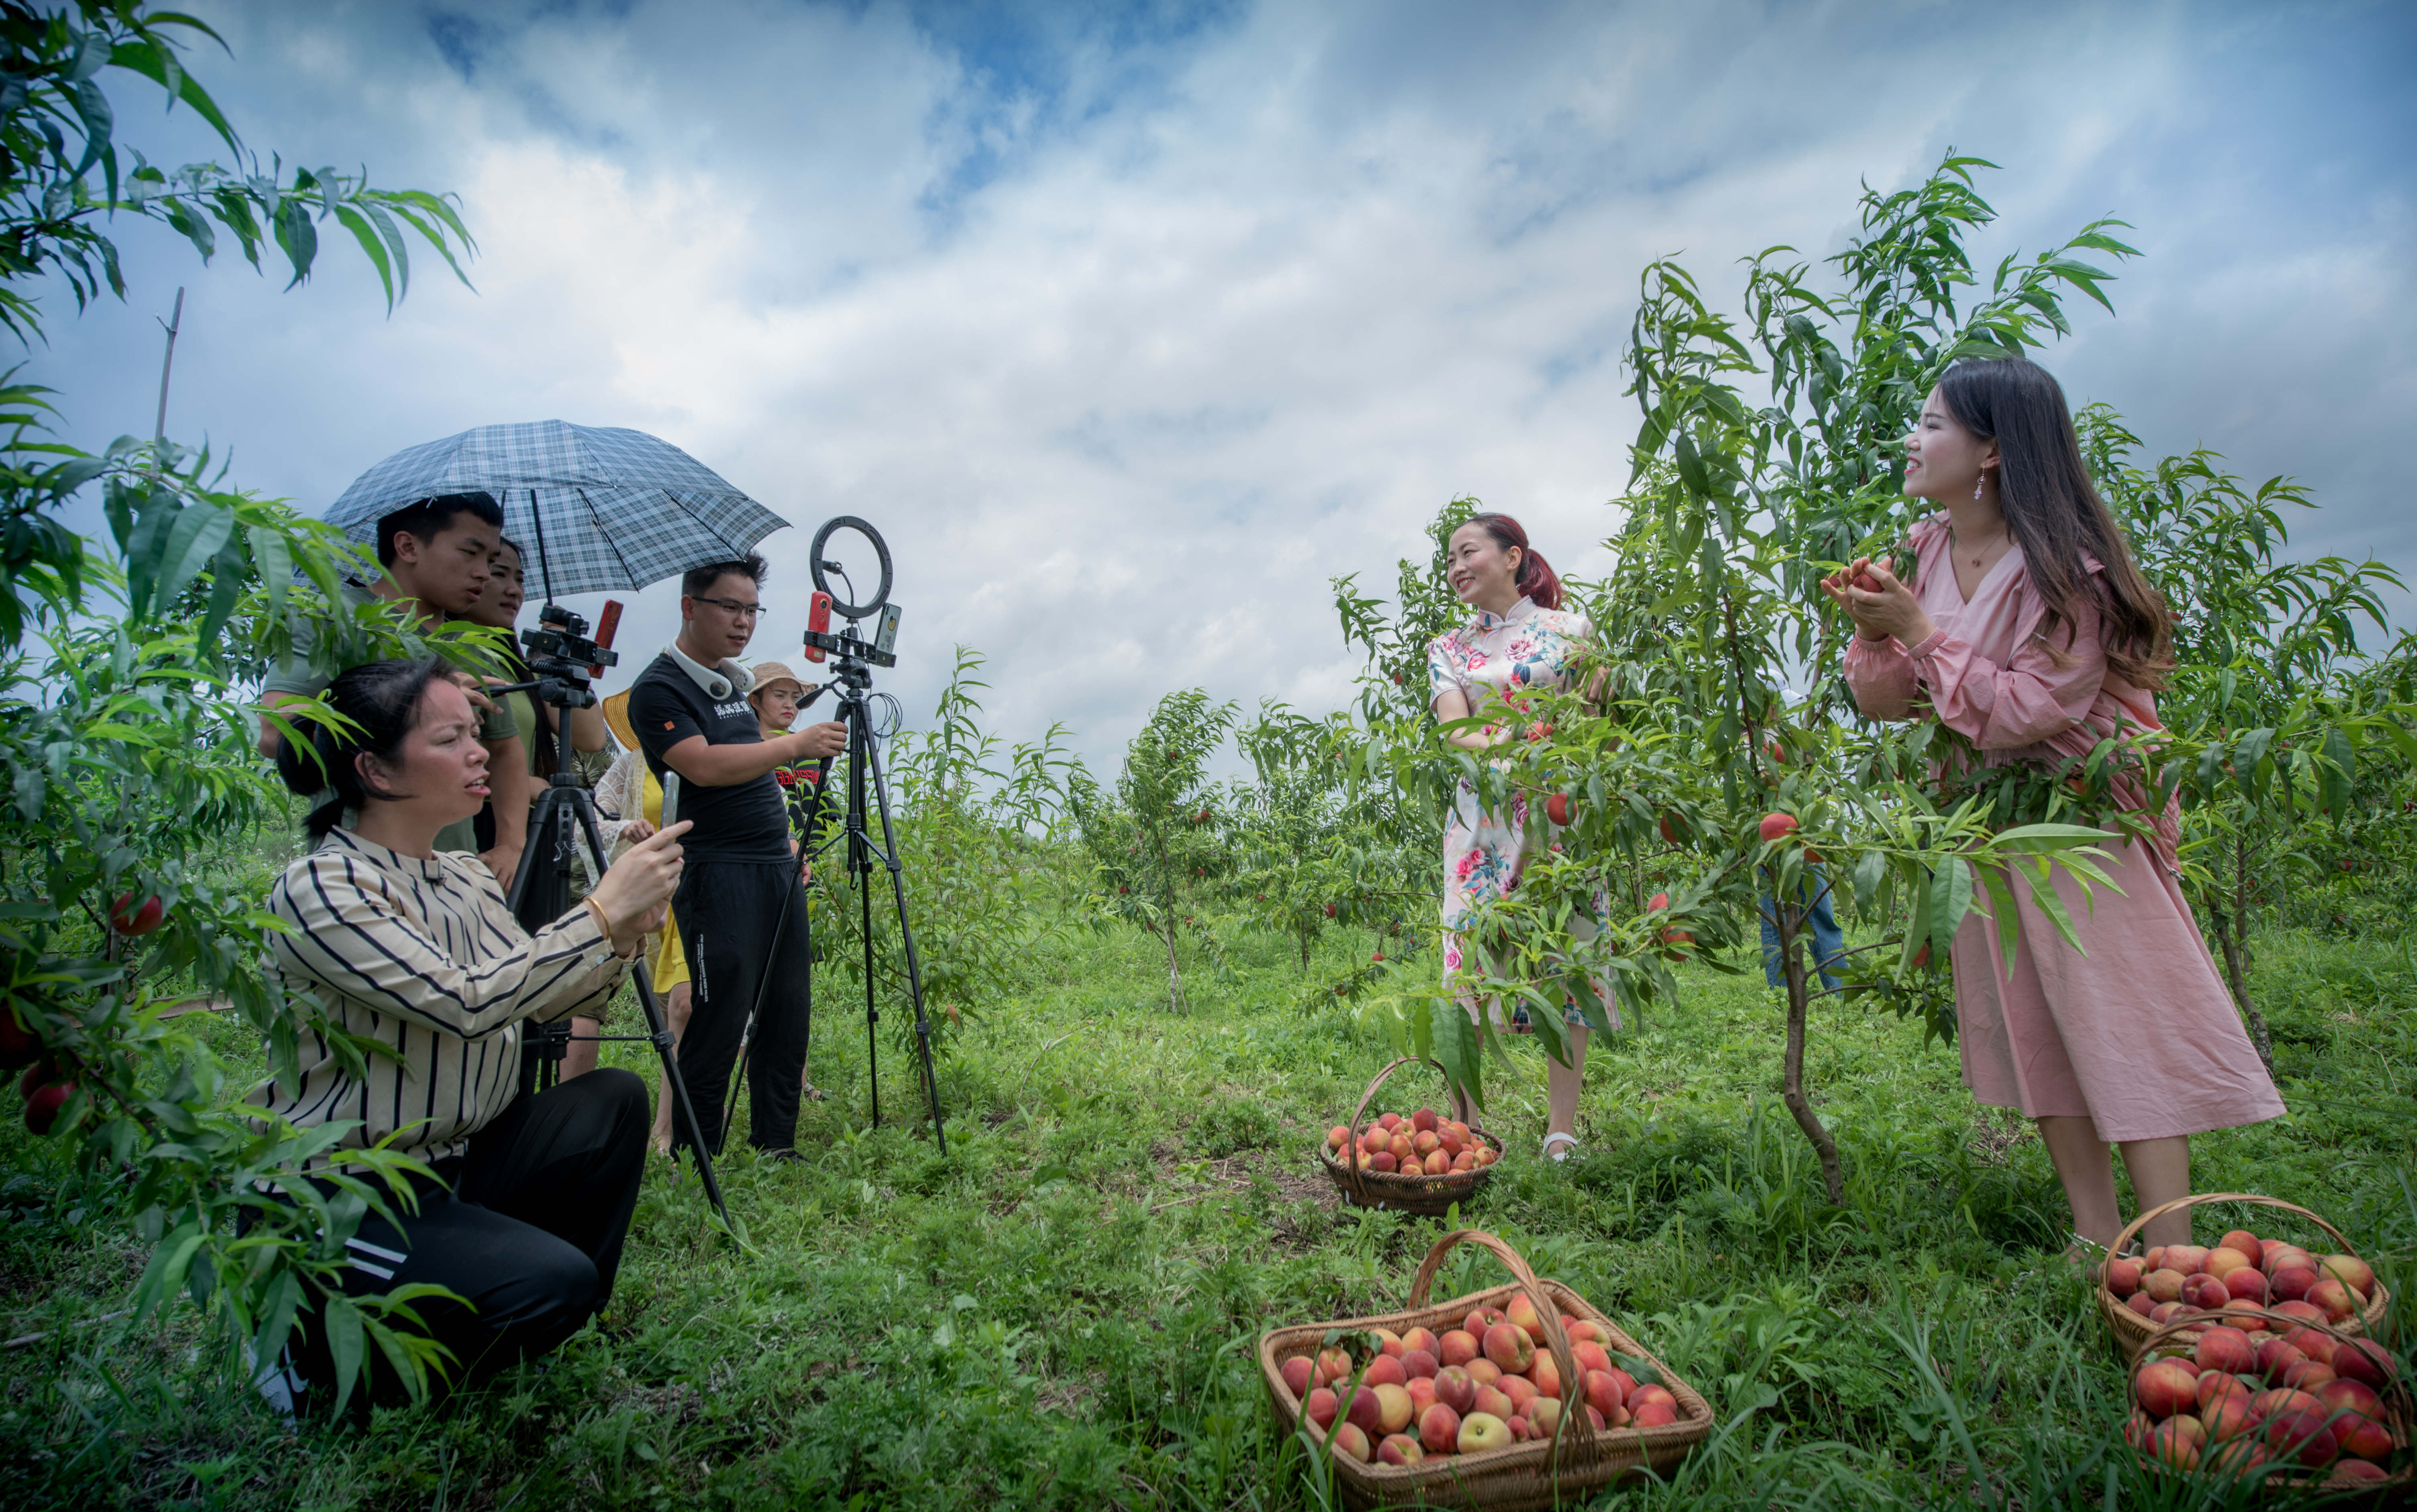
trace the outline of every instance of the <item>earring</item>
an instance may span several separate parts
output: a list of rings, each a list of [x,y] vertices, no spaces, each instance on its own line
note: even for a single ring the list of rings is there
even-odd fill
[[[1975,503],[1983,499],[1983,491],[1987,476],[1985,468],[1984,468],[1977,478],[1973,497]]]

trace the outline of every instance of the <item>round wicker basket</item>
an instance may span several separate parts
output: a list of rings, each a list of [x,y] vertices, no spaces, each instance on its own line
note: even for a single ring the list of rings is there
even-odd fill
[[[1456,1202],[1465,1205],[1484,1187],[1491,1168],[1430,1175],[1377,1172],[1341,1158],[1321,1145],[1318,1156],[1325,1170],[1347,1204],[1426,1216],[1444,1216]],[[1368,1107],[1378,1090],[1397,1069],[1420,1059],[1406,1056],[1390,1063],[1369,1082],[1350,1118],[1345,1151],[1356,1150]],[[1501,1142],[1481,1127],[1471,1126],[1470,1134],[1500,1155]],[[1441,1065],[1428,1058],[1422,1063],[1444,1074]]]
[[[2190,1195],[2140,1215],[2123,1230],[2108,1252],[2109,1260],[2121,1256],[2146,1224],[2164,1215],[2213,1203],[2239,1203],[2273,1209],[2303,1217],[2332,1237],[2345,1254],[2357,1254],[2343,1234],[2311,1210],[2277,1199],[2246,1193],[2206,1193]],[[2160,1332],[2162,1326],[2132,1309],[2107,1287],[2105,1262],[2095,1272],[2094,1298],[2126,1357],[2137,1357],[2149,1338]],[[2379,1281],[2362,1312],[2340,1327],[2349,1333],[2376,1334],[2385,1318],[2390,1300],[2389,1290]],[[2192,1321],[2208,1322],[2204,1315]]]

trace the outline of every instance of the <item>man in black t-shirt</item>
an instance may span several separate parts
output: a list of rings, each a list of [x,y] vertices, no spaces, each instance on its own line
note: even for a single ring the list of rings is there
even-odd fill
[[[805,997],[810,968],[802,881],[775,768],[838,754],[845,748],[845,725],[828,722],[766,741],[748,696],[750,675],[738,661],[757,625],[766,563],[752,552],[742,559],[707,565],[684,574],[681,635],[633,683],[628,715],[648,766],[660,780],[667,769],[681,778],[677,818],[694,824],[683,841],[686,868],[673,904],[692,980],[692,1014],[677,1049],[683,1079],[707,1143],[719,1142],[722,1102],[748,1012],[769,973],[751,1057],[750,1141],[761,1151],[792,1149],[810,1032]]]

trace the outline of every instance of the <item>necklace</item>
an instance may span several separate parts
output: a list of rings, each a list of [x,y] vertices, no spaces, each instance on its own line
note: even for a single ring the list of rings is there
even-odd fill
[[[1982,567],[1988,548],[1984,545],[1973,550],[1969,559],[1970,565],[1976,568]],[[1951,523],[1950,530],[1952,547],[1957,551],[1965,548]],[[2007,538],[2001,530],[1998,542],[2003,543]]]

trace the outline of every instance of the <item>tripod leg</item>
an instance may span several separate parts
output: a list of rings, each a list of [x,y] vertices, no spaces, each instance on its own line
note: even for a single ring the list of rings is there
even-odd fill
[[[877,1127],[880,1121],[879,1095],[877,1074],[877,1037],[875,1027],[878,1019],[874,984],[874,953],[873,942],[870,888],[871,867],[868,863],[858,870],[858,885],[861,905],[860,936],[862,946],[862,966],[866,996],[866,1019],[868,1041],[868,1082],[870,1089],[872,1124]]]
[[[720,1187],[677,1060],[675,1041],[654,992],[649,966],[642,960],[635,965],[632,975],[641,1008],[676,1105],[678,1120],[685,1125],[688,1144],[694,1157],[702,1184],[727,1233],[737,1234]],[[598,876],[605,871],[604,854],[590,798],[585,789],[550,788],[548,796],[569,791],[578,795],[569,801],[575,810]]]
[[[938,1150],[946,1156],[946,1136],[936,1089],[936,1080],[931,1054],[931,1031],[920,982],[919,954],[909,924],[903,876],[883,774],[868,741],[868,767],[882,824],[884,846],[904,948],[907,978],[915,1012],[919,1050]]]

